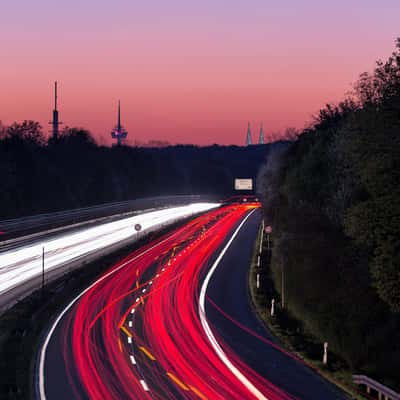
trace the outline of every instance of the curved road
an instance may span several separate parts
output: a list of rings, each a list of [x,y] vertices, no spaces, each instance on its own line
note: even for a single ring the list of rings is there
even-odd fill
[[[248,291],[248,270],[252,256],[253,248],[257,235],[261,217],[261,211],[253,214],[238,234],[233,245],[229,247],[214,273],[207,292],[208,303],[206,309],[208,318],[222,341],[229,347],[234,349],[239,358],[246,361],[246,364],[280,388],[284,388],[287,392],[300,399],[317,400],[343,399],[346,397],[332,385],[298,361],[294,359],[276,346],[274,337],[268,332],[253,310]],[[256,336],[260,336],[266,340],[260,340]]]
[[[68,305],[52,326],[40,354],[38,395],[40,399],[181,399],[337,399],[344,397],[333,387],[292,357],[266,341],[270,338],[250,307],[247,292],[247,272],[260,218],[256,205],[228,206],[209,212],[132,254],[115,266]]]

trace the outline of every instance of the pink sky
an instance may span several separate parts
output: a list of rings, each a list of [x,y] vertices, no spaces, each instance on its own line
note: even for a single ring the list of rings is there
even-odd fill
[[[99,142],[111,144],[110,132],[116,121],[117,100],[121,98],[122,120],[131,141],[166,140],[172,143],[219,144],[244,144],[247,122],[251,122],[254,140],[258,136],[259,126],[263,120],[266,136],[290,126],[302,128],[325,103],[341,100],[361,72],[373,69],[375,59],[388,57],[394,48],[394,40],[399,36],[400,2],[396,0],[337,0],[333,3],[310,0],[286,0],[278,1],[256,0],[238,1],[206,0],[199,2],[184,0],[141,2],[124,0],[106,1],[84,1],[16,0],[3,5],[0,32],[0,120],[5,124],[26,119],[38,120],[47,131],[53,104],[53,82],[58,79],[60,119],[69,126],[81,126],[90,130]]]

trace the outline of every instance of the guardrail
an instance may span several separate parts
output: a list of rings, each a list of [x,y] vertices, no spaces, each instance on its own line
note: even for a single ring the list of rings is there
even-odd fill
[[[400,400],[400,394],[367,376],[363,375],[352,375],[353,381],[356,385],[365,385],[367,394],[371,394],[371,389],[377,393],[379,400]]]
[[[201,195],[179,195],[177,196],[159,196],[143,198],[120,202],[102,204],[89,207],[35,215],[0,221],[0,232],[4,232],[4,235],[0,236],[0,241],[8,239],[22,233],[24,234],[35,230],[58,226],[63,224],[80,222],[86,220],[119,214],[140,209],[144,209],[157,208],[183,204],[192,202],[207,201],[211,200],[211,196]]]

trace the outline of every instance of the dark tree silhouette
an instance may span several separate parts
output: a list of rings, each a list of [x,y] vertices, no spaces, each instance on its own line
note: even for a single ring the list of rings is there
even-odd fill
[[[271,157],[262,171],[265,211],[269,223],[274,226],[275,244],[272,266],[276,289],[280,290],[280,264],[286,259],[288,302],[290,312],[304,321],[306,328],[322,341],[328,340],[330,348],[338,353],[357,371],[363,371],[398,387],[400,366],[400,136],[400,39],[395,51],[386,62],[378,61],[373,74],[361,74],[353,96],[336,105],[328,105],[320,111],[312,126],[301,134],[296,142],[278,159]]]

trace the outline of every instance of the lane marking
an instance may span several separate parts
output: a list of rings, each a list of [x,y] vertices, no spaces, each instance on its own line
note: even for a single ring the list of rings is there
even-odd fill
[[[187,386],[190,388],[191,392],[192,390],[200,399],[204,400],[207,400],[207,397],[202,394],[198,389],[190,385]]]
[[[147,350],[144,346],[139,346],[139,348],[150,360],[154,361],[157,359],[149,352],[151,351]]]
[[[142,386],[145,391],[149,391],[149,388],[145,381],[142,379],[141,378],[140,382]]]
[[[188,386],[187,386],[173,374],[169,372],[167,372],[167,376],[172,380],[182,389],[186,391],[188,391],[190,390]]]
[[[135,365],[136,365],[136,361],[133,355],[130,355],[130,359],[132,364]]]
[[[121,326],[121,330],[129,337],[127,338],[132,337],[132,335],[125,326]]]
[[[140,257],[158,247],[166,242],[172,238],[168,237],[163,240],[150,247],[144,251],[123,263],[119,266],[105,274],[96,281],[90,285],[85,289],[70,302],[58,316],[51,327],[42,347],[40,352],[39,369],[39,395],[41,400],[46,400],[44,377],[44,366],[47,348],[49,344],[51,338],[57,326],[61,320],[64,316],[81,297],[98,284],[123,268]],[[174,237],[180,232],[178,231],[173,234]],[[128,337],[132,335],[126,330]]]
[[[203,329],[209,341],[219,358],[236,377],[258,400],[268,400],[241,371],[232,363],[223,350],[212,332],[207,320],[205,308],[205,300],[207,288],[212,276],[226,252],[238,234],[240,230],[247,220],[257,209],[254,209],[244,218],[231,237],[208,272],[203,282],[200,293],[199,300],[199,315]]]

